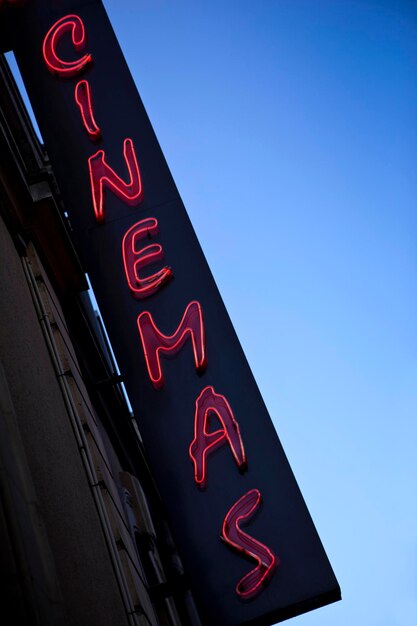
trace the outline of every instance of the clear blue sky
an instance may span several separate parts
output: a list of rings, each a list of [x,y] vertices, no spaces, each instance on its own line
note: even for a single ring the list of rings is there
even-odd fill
[[[105,5],[172,172],[341,587],[343,601],[288,621],[296,626],[412,626],[417,624],[417,171],[417,2],[408,0],[105,0]]]

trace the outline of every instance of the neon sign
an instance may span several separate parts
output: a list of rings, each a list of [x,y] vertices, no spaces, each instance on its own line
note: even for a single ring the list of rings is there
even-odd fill
[[[205,347],[205,332],[201,305],[194,300],[188,304],[178,327],[172,335],[168,336],[160,332],[156,326],[150,313],[146,311],[139,315],[137,322],[149,376],[155,388],[159,389],[163,386],[164,382],[160,361],[160,353],[174,354],[181,349],[187,338],[191,337],[196,372],[202,372],[206,366],[207,361]]]
[[[235,550],[256,561],[256,567],[243,577],[236,585],[236,593],[244,599],[252,598],[257,594],[272,576],[279,560],[269,548],[241,530],[240,525],[249,521],[261,504],[261,495],[258,489],[253,489],[242,496],[229,510],[224,520],[222,530],[222,539]]]
[[[246,467],[246,457],[239,426],[225,397],[215,392],[213,386],[206,386],[196,399],[194,437],[189,447],[189,454],[194,466],[194,481],[199,488],[204,487],[207,479],[207,455],[227,441],[239,470],[243,471]],[[205,331],[202,308],[199,302],[191,301],[187,306],[178,327],[172,335],[166,335],[157,328],[151,314],[147,311],[140,313],[136,319],[149,377],[156,390],[162,390],[164,382],[160,359],[161,354],[175,354],[182,348],[187,339],[191,339],[196,372],[203,372],[207,364],[205,341]],[[236,593],[243,598],[255,596],[271,576],[277,559],[268,548],[240,530],[238,521],[250,517],[259,504],[260,494],[255,490],[242,498],[230,509],[223,522],[221,537],[229,545],[254,558],[259,563],[255,569],[237,584]],[[122,240],[122,256],[126,282],[133,296],[143,299],[151,297],[172,277],[172,270],[166,267],[147,277],[139,277],[139,270],[163,257],[161,244],[151,244],[138,250],[137,242],[145,237],[158,234],[158,221],[154,218],[147,218],[136,223],[127,230]],[[105,220],[105,200],[104,193],[107,189],[116,195],[126,204],[137,205],[143,200],[142,182],[134,145],[132,139],[126,138],[123,143],[123,153],[129,177],[126,183],[106,161],[105,151],[101,149],[88,158],[93,209],[97,222],[103,224]],[[86,38],[83,21],[78,15],[68,15],[58,20],[48,31],[43,41],[43,57],[49,71],[63,77],[72,77],[84,70],[92,61],[92,54],[87,54],[75,61],[66,61],[60,58],[57,51],[58,45],[63,35],[70,31],[75,51],[84,50]],[[95,121],[90,86],[87,80],[81,80],[75,86],[74,99],[79,109],[84,127],[93,142],[103,134]],[[208,424],[212,415],[217,417],[223,427],[208,433]],[[258,498],[254,503],[252,493],[256,493]]]
[[[137,242],[146,238],[150,238],[158,234],[158,221],[154,218],[147,218],[136,223],[127,230],[123,238],[122,245],[123,262],[125,271],[125,276],[132,295],[141,299],[148,297],[157,291],[173,277],[173,273],[171,269],[166,266],[154,273],[145,277],[140,277],[139,270],[162,259],[164,255],[162,246],[159,244],[150,244],[137,250]]]
[[[94,118],[91,93],[89,84],[87,80],[81,80],[76,84],[74,96],[76,102],[79,107],[84,127],[92,140],[96,140],[101,137],[101,131]]]
[[[83,50],[85,46],[85,30],[83,22],[78,15],[67,15],[54,23],[45,36],[43,44],[43,57],[46,65],[49,71],[56,74],[61,77],[71,77],[78,74],[92,63],[92,55],[88,53],[77,60],[73,61],[66,61],[60,58],[57,52],[58,45],[61,39],[67,32],[71,32],[72,43],[76,51]]]
[[[92,196],[94,211],[97,221],[100,223],[104,222],[105,216],[105,211],[104,192],[106,187],[115,194],[124,202],[130,205],[137,205],[143,200],[143,193],[140,173],[133,142],[130,138],[125,138],[123,145],[123,153],[129,175],[129,182],[123,181],[113,169],[106,163],[104,150],[99,150],[89,158],[88,163],[90,174]]]
[[[273,425],[212,276],[102,4],[101,0],[81,0],[61,18],[55,3],[44,0],[30,0],[14,20],[15,10],[4,13],[15,26],[11,41],[69,217],[72,236],[84,268],[89,275],[140,429],[151,470],[169,516],[172,530],[205,625],[239,626],[249,623],[273,623],[341,598],[339,589]]]
[[[207,472],[207,454],[227,442],[239,469],[243,471],[246,466],[246,457],[238,423],[233,414],[227,399],[223,396],[215,392],[213,386],[207,386],[201,393],[196,401],[194,434],[194,438],[189,447],[189,455],[194,464],[194,475],[196,484],[200,487],[205,487]],[[223,427],[211,433],[207,430],[210,419],[214,414],[220,422]]]

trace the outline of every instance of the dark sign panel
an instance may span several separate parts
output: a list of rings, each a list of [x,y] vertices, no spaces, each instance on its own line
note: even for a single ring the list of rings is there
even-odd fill
[[[205,625],[269,624],[339,599],[340,590],[231,323],[104,10],[100,1],[30,0],[13,12],[14,50],[48,150],[73,231],[74,242],[89,275],[139,424],[149,461],[170,518],[172,529]]]

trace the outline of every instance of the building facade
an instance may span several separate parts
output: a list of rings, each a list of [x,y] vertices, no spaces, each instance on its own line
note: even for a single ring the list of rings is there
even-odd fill
[[[3,624],[37,626],[196,625],[200,622],[151,472],[148,468],[135,418],[132,414],[99,317],[89,297],[87,278],[69,237],[62,200],[47,155],[35,133],[4,55],[0,60],[0,386],[0,534]],[[7,33],[3,33],[3,51],[7,50]]]

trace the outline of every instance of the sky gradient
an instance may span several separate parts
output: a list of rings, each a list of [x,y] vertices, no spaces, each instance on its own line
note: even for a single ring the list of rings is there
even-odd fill
[[[135,2],[107,0],[105,5],[184,202],[342,589],[343,601],[289,621],[302,626],[410,626],[417,623],[417,464],[416,460],[417,286],[417,6],[415,2],[277,0],[221,2],[150,0]]]

